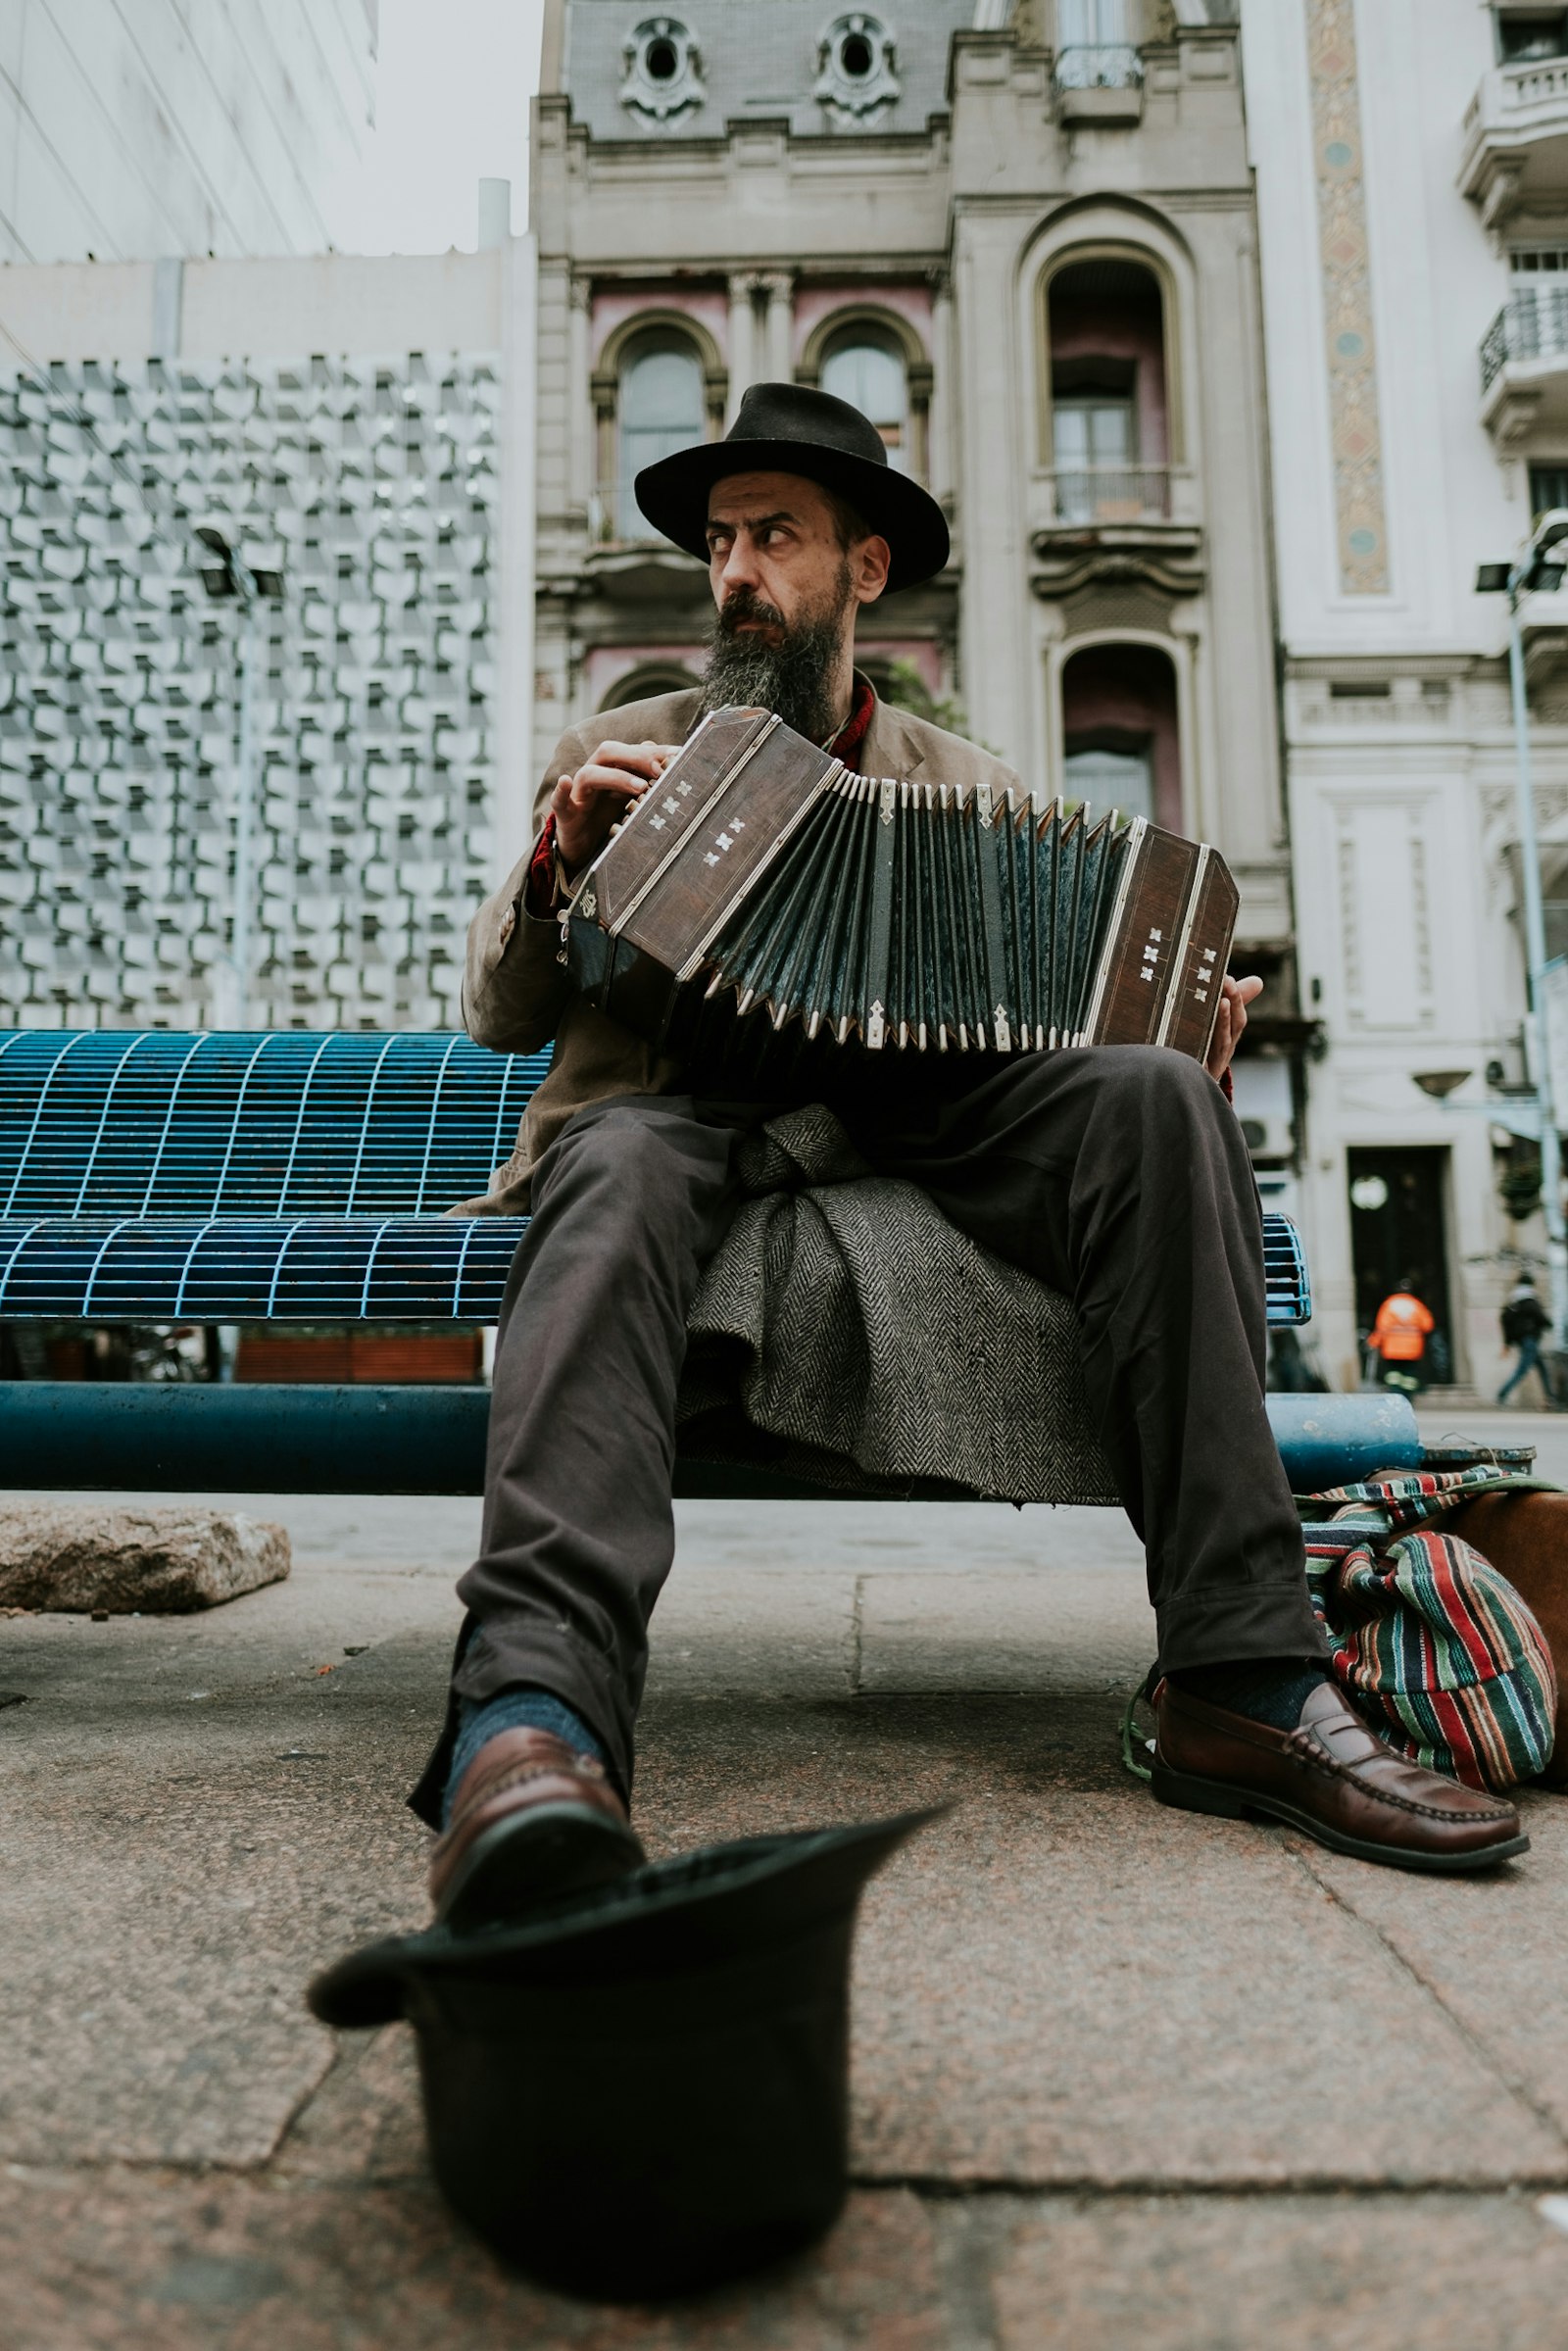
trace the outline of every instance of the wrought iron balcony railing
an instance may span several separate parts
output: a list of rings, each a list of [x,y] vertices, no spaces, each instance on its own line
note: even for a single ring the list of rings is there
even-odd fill
[[[1514,293],[1496,316],[1480,347],[1482,390],[1485,395],[1504,366],[1510,363],[1560,358],[1568,361],[1568,278],[1533,283],[1528,290]]]
[[[1051,474],[1054,517],[1060,524],[1091,526],[1166,519],[1170,514],[1170,486],[1168,468],[1162,467],[1096,467],[1056,470]]]
[[[1054,78],[1056,89],[1126,88],[1140,84],[1144,77],[1143,62],[1137,47],[1124,43],[1067,46],[1056,55],[1054,66]]]

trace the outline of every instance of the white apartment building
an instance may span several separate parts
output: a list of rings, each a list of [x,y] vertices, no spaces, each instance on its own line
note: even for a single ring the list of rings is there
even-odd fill
[[[1539,512],[1568,495],[1568,10],[1507,0],[1244,0],[1245,75],[1261,244],[1287,770],[1302,1007],[1322,1020],[1322,1057],[1310,1062],[1302,1196],[1324,1366],[1338,1386],[1355,1382],[1359,1340],[1386,1291],[1414,1272],[1437,1317],[1452,1380],[1488,1392],[1498,1378],[1497,1307],[1520,1258],[1544,1259],[1541,1217],[1513,1218],[1529,1192],[1528,1152],[1497,1120],[1528,1076],[1504,599],[1476,593],[1477,565],[1509,558]],[[1525,613],[1534,745],[1554,949],[1568,942],[1568,595],[1536,596]]]

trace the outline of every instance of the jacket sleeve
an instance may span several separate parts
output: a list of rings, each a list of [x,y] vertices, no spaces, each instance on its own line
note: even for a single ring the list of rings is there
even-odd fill
[[[559,921],[530,914],[525,902],[529,868],[549,801],[559,778],[580,766],[590,751],[579,728],[563,735],[535,796],[535,838],[500,887],[477,910],[469,926],[462,997],[463,1023],[475,1043],[499,1051],[524,1053],[539,1051],[553,1040],[572,991],[567,972],[559,958],[561,940]]]

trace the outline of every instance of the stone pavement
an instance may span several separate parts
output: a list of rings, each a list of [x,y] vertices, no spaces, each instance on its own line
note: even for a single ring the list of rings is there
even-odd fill
[[[0,1618],[0,2342],[7,2351],[470,2351],[556,2344],[591,2351],[1319,2351],[1387,2339],[1437,2351],[1560,2351],[1568,2326],[1568,1805],[1544,1793],[1527,1799],[1534,1851],[1496,1882],[1432,1882],[1339,1861],[1284,1833],[1160,1812],[1119,1765],[1117,1720],[1152,1650],[1137,1546],[1111,1513],[931,1507],[691,1505],[659,1625],[637,1797],[652,1850],[953,1797],[956,1808],[872,1886],[862,1917],[856,1988],[854,2201],[823,2249],[745,2287],[666,2312],[605,2312],[545,2296],[503,2275],[449,2218],[427,2180],[408,2033],[332,2036],[306,2015],[300,1990],[315,1968],[368,1935],[420,1922],[423,1833],[401,1805],[439,1716],[458,1573],[477,1526],[473,1503],[222,1497],[291,1527],[295,1576],[207,1616],[179,1619]],[[1526,1430],[1568,1481],[1568,1423],[1488,1415],[1489,1434]]]

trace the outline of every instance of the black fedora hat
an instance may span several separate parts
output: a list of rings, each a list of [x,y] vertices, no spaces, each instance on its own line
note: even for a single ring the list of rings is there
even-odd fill
[[[869,1824],[746,1839],[651,1866],[523,1925],[464,1933],[445,1927],[366,1946],[316,1979],[307,1995],[315,2015],[334,2027],[369,2027],[405,2017],[416,2030],[432,2168],[447,2200],[500,2257],[548,2285],[598,2299],[640,2300],[701,2289],[811,2242],[836,2219],[847,2189],[849,1963],[856,1911],[865,1881],[933,1811]]]
[[[873,424],[851,404],[812,388],[766,382],[748,388],[726,438],[682,450],[639,471],[634,492],[642,514],[678,547],[707,561],[708,494],[716,481],[746,470],[785,471],[803,475],[845,497],[888,543],[892,557],[887,592],[913,586],[939,572],[949,559],[950,535],[941,508],[924,488],[890,465],[885,445]]]

